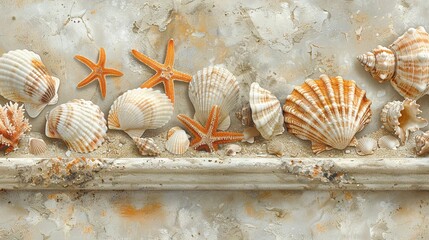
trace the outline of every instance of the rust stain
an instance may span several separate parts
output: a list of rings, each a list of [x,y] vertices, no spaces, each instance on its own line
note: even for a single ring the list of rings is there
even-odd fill
[[[164,214],[161,203],[150,203],[143,206],[145,207],[140,208],[136,208],[130,204],[124,204],[119,207],[120,212],[121,216],[127,218],[131,220],[140,221],[144,221],[148,219],[159,217],[163,217]]]
[[[266,199],[272,197],[272,192],[268,191],[261,191],[263,192],[259,192],[257,198],[260,199]]]
[[[250,201],[245,204],[245,210],[248,216],[255,218],[260,219],[264,217],[264,211],[262,210],[256,210]]]
[[[322,224],[318,223],[317,225],[316,223],[316,229],[317,231],[323,233],[324,231],[325,233],[327,229],[325,228],[327,227]]]
[[[57,199],[57,194],[49,194],[47,197],[48,199],[53,200]]]
[[[353,198],[353,196],[351,192],[345,192],[344,197],[347,201],[351,201]]]
[[[107,214],[106,210],[102,210],[100,214],[102,217],[105,217]]]
[[[85,226],[83,230],[83,233],[87,233],[86,234],[94,232],[93,231],[93,227],[91,226]]]
[[[91,9],[90,14],[95,14],[96,12],[95,8],[94,10],[92,10]]]

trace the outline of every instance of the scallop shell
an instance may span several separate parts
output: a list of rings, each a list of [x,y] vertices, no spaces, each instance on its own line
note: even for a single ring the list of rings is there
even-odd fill
[[[225,148],[225,154],[228,156],[234,156],[242,150],[241,146],[240,146],[236,144],[228,144]]]
[[[410,28],[387,48],[386,47],[378,46],[371,52],[366,53],[357,57],[360,62],[365,68],[377,81],[382,82],[390,80],[393,87],[405,98],[409,98],[414,100],[418,99],[429,92],[429,35],[422,26],[415,28]]]
[[[403,101],[393,101],[386,104],[382,110],[380,117],[381,121],[384,126],[386,130],[392,132],[399,137],[402,145],[404,144],[408,138],[410,132],[413,132],[428,125],[428,121],[418,116],[421,112],[418,105],[415,100],[407,99]]]
[[[138,149],[139,153],[143,156],[156,156],[160,154],[161,152],[160,150],[152,138],[145,138],[133,137],[133,141],[134,141]]]
[[[321,75],[319,79],[313,80],[308,78],[302,86],[297,86],[287,98],[283,107],[286,125],[289,132],[304,140],[310,140],[312,143],[312,149],[314,153],[319,153],[333,148],[338,149],[343,149],[349,146],[356,146],[357,142],[355,136],[356,133],[363,129],[366,124],[370,122],[371,112],[370,106],[371,102],[366,96],[365,91],[361,89],[351,80],[344,80],[341,76],[329,78],[327,75]]]
[[[199,71],[194,75],[192,80],[189,85],[189,97],[195,109],[195,113],[194,118],[203,125],[205,125],[212,106],[217,105],[220,107],[220,115],[218,129],[225,130],[229,128],[230,124],[230,118],[229,113],[236,107],[239,102],[239,86],[234,75],[224,68],[218,67],[209,67]]]
[[[58,95],[57,93],[60,83],[59,79],[49,75],[48,71],[42,62],[40,56],[33,52],[28,50],[12,50],[0,57],[0,95],[9,100],[16,102],[23,102],[28,115],[33,118],[37,117],[46,106],[56,104],[58,100]]]
[[[38,155],[43,153],[47,150],[47,146],[43,139],[34,138],[30,138],[29,141],[29,151],[31,154]]]
[[[267,152],[272,155],[274,155],[278,157],[282,157],[285,153],[285,151],[283,143],[279,141],[272,141],[267,144]]]
[[[109,129],[123,130],[131,137],[141,137],[146,129],[156,129],[165,125],[170,119],[173,113],[173,105],[167,95],[157,90],[156,91],[150,88],[137,88],[126,92],[115,100],[109,111],[108,120],[108,125]]]
[[[386,135],[379,138],[378,143],[379,148],[390,149],[396,150],[400,145],[400,143],[398,139],[394,136],[390,135]]]
[[[107,130],[106,121],[103,113],[98,106],[89,101],[81,99],[76,99],[69,102],[57,106],[48,113],[45,131],[46,136],[53,138],[57,138],[62,139],[71,150],[82,153],[87,153],[92,151],[101,146],[105,139]]]
[[[364,137],[357,140],[356,151],[357,154],[362,156],[365,155],[369,155],[373,154],[376,149],[377,149],[378,145],[376,140],[372,138],[366,137]]]
[[[260,87],[258,83],[254,82],[251,86],[249,97],[249,100],[252,113],[252,118],[255,125],[258,130],[261,134],[264,139],[269,139],[273,136],[281,134],[285,131],[283,126],[284,122],[281,106],[279,100],[269,91]]]
[[[260,132],[254,127],[248,127],[244,129],[243,134],[244,136],[242,142],[254,143],[254,138],[260,135]]]
[[[173,127],[168,131],[167,136],[167,140],[165,144],[166,149],[170,152],[174,154],[182,154],[186,152],[189,147],[190,143],[188,136],[184,130],[179,127]]]

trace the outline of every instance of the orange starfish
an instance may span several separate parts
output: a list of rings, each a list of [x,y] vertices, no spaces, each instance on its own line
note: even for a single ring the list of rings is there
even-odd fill
[[[156,61],[141,53],[134,49],[132,50],[132,54],[140,61],[156,71],[156,74],[154,75],[140,86],[142,88],[151,88],[156,85],[162,82],[163,83],[166,95],[170,98],[171,102],[174,103],[174,80],[190,83],[192,76],[173,69],[174,61],[174,40],[170,39],[168,43],[167,51],[165,60],[164,65]]]
[[[117,70],[104,67],[106,61],[105,50],[102,48],[100,48],[100,51],[98,63],[96,64],[91,61],[87,58],[85,57],[80,55],[76,55],[75,58],[76,59],[88,66],[92,71],[88,76],[77,85],[78,88],[84,87],[90,83],[95,80],[98,80],[100,89],[103,99],[105,98],[106,94],[106,84],[105,75],[121,76],[124,74],[123,73]]]
[[[236,142],[242,140],[244,136],[240,133],[234,132],[217,132],[217,128],[219,123],[219,119],[220,113],[219,106],[216,105],[211,108],[207,122],[204,128],[200,123],[180,113],[177,117],[180,122],[193,134],[195,138],[191,142],[191,146],[198,150],[205,150],[209,152],[217,151],[219,144],[223,144],[227,143]]]

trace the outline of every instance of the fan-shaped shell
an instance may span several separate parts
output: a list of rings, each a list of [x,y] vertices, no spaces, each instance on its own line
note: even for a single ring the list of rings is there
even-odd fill
[[[190,143],[188,136],[184,130],[179,127],[173,127],[168,131],[167,136],[167,140],[165,144],[165,148],[170,152],[174,154],[182,154],[186,152],[189,147]]]
[[[45,131],[46,136],[53,138],[57,138],[62,139],[71,150],[82,153],[87,153],[92,151],[101,146],[105,139],[107,130],[106,121],[103,113],[98,106],[89,101],[81,99],[76,99],[69,102],[57,106],[48,113]]]
[[[153,139],[151,138],[145,138],[133,137],[133,139],[138,149],[139,153],[143,156],[156,156],[160,154],[161,152],[160,150]]]
[[[302,86],[297,86],[287,98],[283,107],[287,131],[304,140],[311,140],[313,152],[318,153],[332,148],[343,149],[349,146],[355,146],[357,143],[354,135],[361,130],[370,121],[371,113],[370,105],[371,101],[367,99],[365,91],[361,89],[351,80],[345,80],[341,77],[329,77],[321,74],[320,79],[313,80],[308,78]]]
[[[43,139],[34,138],[30,138],[29,141],[29,151],[31,154],[38,155],[43,153],[47,150],[47,146]]]
[[[408,98],[416,100],[429,92],[429,35],[423,27],[417,27],[416,29],[410,28],[387,48],[379,46],[371,52],[358,56],[358,59],[365,68],[366,71],[370,72],[373,77],[380,82],[390,80],[392,85],[404,98]]]
[[[390,149],[396,150],[400,145],[400,143],[398,139],[394,136],[390,135],[386,135],[379,138],[378,143],[379,148]]]
[[[406,99],[403,101],[393,101],[386,104],[382,110],[380,119],[386,130],[394,133],[398,136],[401,141],[402,146],[408,138],[410,132],[413,132],[428,125],[428,121],[418,116],[421,112],[418,105],[415,100]]]
[[[357,142],[356,151],[358,155],[370,155],[374,153],[374,152],[378,147],[377,141],[375,139],[367,137],[364,137],[357,140]]]
[[[251,86],[249,98],[253,121],[256,127],[261,134],[264,139],[269,139],[273,136],[281,134],[285,131],[283,126],[284,122],[281,106],[279,100],[269,91],[260,87],[258,83],[254,82]]]
[[[239,86],[234,75],[224,68],[218,67],[209,67],[199,71],[194,75],[192,80],[189,85],[189,96],[195,110],[194,118],[202,124],[205,125],[212,106],[217,105],[220,107],[220,115],[218,129],[225,130],[230,126],[230,118],[229,113],[236,107],[239,102]]]
[[[124,130],[130,137],[140,137],[148,129],[156,129],[165,125],[170,119],[173,113],[173,105],[167,95],[157,90],[156,91],[151,88],[137,88],[126,92],[115,100],[109,112],[108,119],[108,125],[110,129]]]
[[[52,105],[57,103],[58,99],[57,91],[60,83],[59,79],[51,76],[42,62],[40,56],[33,52],[28,50],[12,50],[0,57],[0,95],[11,101],[19,102],[23,102],[26,110],[30,117],[34,118],[37,117],[46,105]]]

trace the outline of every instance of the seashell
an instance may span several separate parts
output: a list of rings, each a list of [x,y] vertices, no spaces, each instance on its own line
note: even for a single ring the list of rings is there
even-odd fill
[[[374,153],[378,146],[377,147],[377,142],[375,139],[367,137],[364,137],[357,140],[356,151],[357,154],[362,156],[365,155],[370,155]]]
[[[156,91],[151,88],[137,88],[126,92],[115,100],[109,111],[108,120],[108,125],[109,129],[123,130],[131,137],[141,137],[146,129],[156,129],[165,125],[170,119],[173,113],[173,105],[167,95],[157,90]]]
[[[48,113],[45,131],[46,136],[53,138],[58,138],[63,140],[69,149],[81,153],[88,153],[100,147],[105,140],[107,130],[106,121],[103,113],[98,106],[89,101],[81,99],[75,99],[71,101],[57,106]]]
[[[252,112],[252,118],[255,125],[258,130],[261,134],[264,139],[269,139],[273,136],[281,134],[285,131],[283,126],[284,122],[281,106],[279,100],[269,91],[260,87],[258,83],[254,82],[251,86],[249,97],[250,105]]]
[[[404,144],[408,138],[410,132],[413,132],[428,125],[428,121],[418,116],[421,112],[418,105],[415,100],[407,99],[403,101],[393,101],[386,104],[382,110],[380,119],[386,130],[392,132],[399,137],[402,145]]]
[[[152,138],[145,138],[133,137],[133,141],[134,141],[138,149],[139,153],[143,156],[155,156],[160,155],[161,151],[160,150]]]
[[[234,156],[242,150],[241,146],[240,146],[236,144],[228,144],[225,148],[225,154],[228,156]]]
[[[379,46],[372,51],[356,57],[359,61],[372,76],[379,82],[390,81],[393,87],[405,98],[416,100],[426,94],[429,90],[429,36],[425,29],[420,26],[415,29],[411,28],[390,45],[388,48]]]
[[[43,109],[48,105],[56,104],[58,100],[58,96],[57,92],[59,87],[60,82],[58,78],[51,76],[42,62],[40,56],[33,52],[28,50],[14,50],[4,54],[0,58],[0,95],[9,100],[16,102],[21,102],[25,104],[25,109],[30,117],[34,118],[38,116]]]
[[[379,138],[378,143],[379,148],[390,149],[395,150],[400,146],[400,142],[399,141],[395,136],[390,135],[386,135]]]
[[[252,111],[250,107],[250,103],[246,103],[242,108],[241,110],[235,113],[236,117],[241,121],[243,126],[252,127],[254,126],[254,123],[252,119]]]
[[[254,143],[254,138],[260,135],[260,132],[254,127],[248,127],[244,129],[243,134],[244,136],[242,142]]]
[[[166,149],[170,152],[174,154],[182,154],[186,152],[189,147],[190,143],[188,136],[184,130],[182,128],[178,127],[173,127],[168,131],[167,136],[167,140],[165,144]]]
[[[29,151],[31,154],[38,155],[43,153],[47,150],[47,146],[44,140],[42,139],[34,138],[30,138],[29,141]]]
[[[267,144],[267,152],[272,155],[274,155],[278,157],[282,157],[284,155],[284,151],[285,152],[283,143],[282,143],[279,141],[272,141]]]
[[[348,146],[356,146],[357,142],[355,136],[356,133],[363,129],[366,124],[370,122],[371,112],[370,106],[371,102],[366,96],[366,92],[358,87],[353,80],[344,80],[341,76],[331,78],[326,75],[321,75],[319,79],[313,80],[308,78],[302,86],[297,86],[287,98],[283,107],[286,125],[289,132],[304,140],[310,140],[312,143],[312,149],[314,153],[319,153],[333,148],[342,150]]]
[[[220,115],[218,129],[221,130],[225,130],[229,128],[230,124],[230,118],[229,113],[236,107],[239,102],[239,86],[234,75],[224,68],[218,67],[209,67],[198,71],[196,75],[194,75],[192,80],[189,85],[189,97],[195,109],[195,113],[194,118],[203,125],[205,125],[212,106],[217,105],[220,107]]]
[[[416,146],[416,154],[419,155],[424,155],[428,153],[429,153],[429,131],[428,131],[426,132],[425,132],[416,136],[415,138]]]

